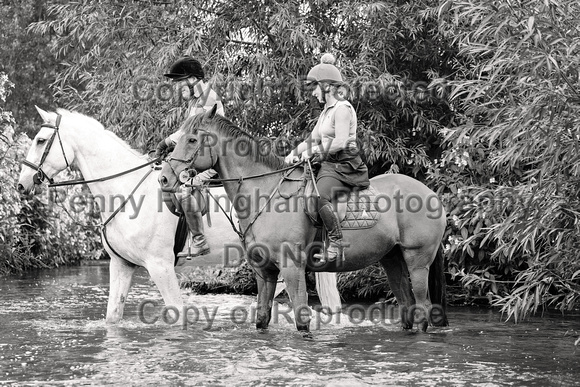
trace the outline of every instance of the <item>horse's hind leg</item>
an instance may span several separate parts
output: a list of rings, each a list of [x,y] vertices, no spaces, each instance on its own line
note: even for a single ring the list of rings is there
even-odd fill
[[[403,329],[413,329],[413,314],[409,313],[415,303],[415,298],[411,288],[411,283],[409,277],[409,273],[400,247],[397,245],[384,257],[380,261],[386,272],[390,288],[393,292],[399,305],[400,316]]]
[[[258,329],[267,329],[271,319],[271,314],[274,295],[276,289],[278,274],[267,270],[255,269],[258,291],[257,304],[256,327]]]
[[[412,250],[405,250],[403,254],[408,267],[412,287],[416,302],[411,314],[419,314],[420,321],[418,323],[423,331],[426,331],[429,321],[429,314],[431,310],[431,303],[429,299],[429,268],[434,258],[435,253],[422,249]]]
[[[106,318],[106,323],[116,323],[122,318],[126,300],[136,266],[129,262],[110,253],[111,259],[109,267],[110,284]]]

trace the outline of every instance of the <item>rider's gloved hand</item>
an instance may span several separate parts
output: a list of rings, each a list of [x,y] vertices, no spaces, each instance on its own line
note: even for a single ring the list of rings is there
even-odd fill
[[[191,183],[192,186],[197,187],[201,186],[203,185],[203,181],[200,175],[196,175],[196,176],[192,178]]]
[[[292,152],[287,156],[285,157],[284,161],[289,164],[292,164],[298,161],[299,161],[299,157]]]
[[[161,141],[157,145],[155,153],[156,157],[165,158],[166,156],[169,152],[169,146],[165,140],[165,139]]]
[[[309,149],[302,152],[301,157],[302,160],[306,160],[312,158],[320,153],[320,149],[319,146],[313,146],[313,147]]]

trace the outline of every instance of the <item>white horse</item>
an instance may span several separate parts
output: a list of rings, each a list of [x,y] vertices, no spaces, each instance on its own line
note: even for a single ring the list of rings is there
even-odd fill
[[[150,166],[138,168],[148,162],[147,156],[140,154],[94,119],[78,113],[60,109],[55,113],[36,108],[45,123],[34,138],[21,172],[18,184],[19,190],[24,193],[30,192],[43,177],[50,180],[73,163],[78,167],[86,181],[97,180],[103,177],[116,175],[135,168],[132,172],[107,180],[87,183],[93,196],[106,199],[99,201],[102,220],[106,223],[106,236],[103,240],[103,244],[110,257],[110,286],[106,317],[107,323],[116,323],[122,318],[126,300],[136,266],[145,267],[161,294],[165,304],[182,310],[183,301],[174,267],[175,258],[173,244],[179,217],[171,213],[164,204],[158,182],[159,171],[152,171]],[[232,264],[240,261],[242,257],[238,254],[240,242],[229,221],[214,201],[209,200],[212,227],[206,227],[206,233],[213,255],[219,255],[218,262],[228,261]],[[317,285],[322,303],[334,310],[341,307],[334,273],[317,273]],[[211,188],[212,196],[219,198],[221,206],[227,206],[224,188]],[[129,200],[122,211],[118,211],[120,206],[121,197]]]

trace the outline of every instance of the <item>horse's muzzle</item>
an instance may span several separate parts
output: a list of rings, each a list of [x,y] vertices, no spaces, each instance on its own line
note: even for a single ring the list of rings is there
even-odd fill
[[[175,179],[171,179],[173,180],[171,183],[167,176],[163,174],[161,174],[158,179],[162,192],[166,192],[175,193],[177,188],[179,187],[179,183],[180,182]]]

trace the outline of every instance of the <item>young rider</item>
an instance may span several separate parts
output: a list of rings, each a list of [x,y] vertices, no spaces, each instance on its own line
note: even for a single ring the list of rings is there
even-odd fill
[[[217,94],[204,80],[204,71],[199,61],[191,57],[185,57],[176,61],[171,67],[169,73],[163,74],[177,84],[182,98],[189,101],[188,116],[199,114],[212,109],[217,104],[217,114],[225,115],[222,102]],[[183,185],[176,195],[179,211],[184,213],[186,218],[191,237],[191,246],[178,254],[177,266],[182,266],[188,259],[198,256],[207,254],[211,251],[204,234],[202,214],[200,205],[202,198],[195,186],[212,177],[216,174],[216,170],[210,169],[195,176],[191,187]],[[179,129],[158,144],[156,154],[159,156],[163,156],[170,152],[183,134]]]

